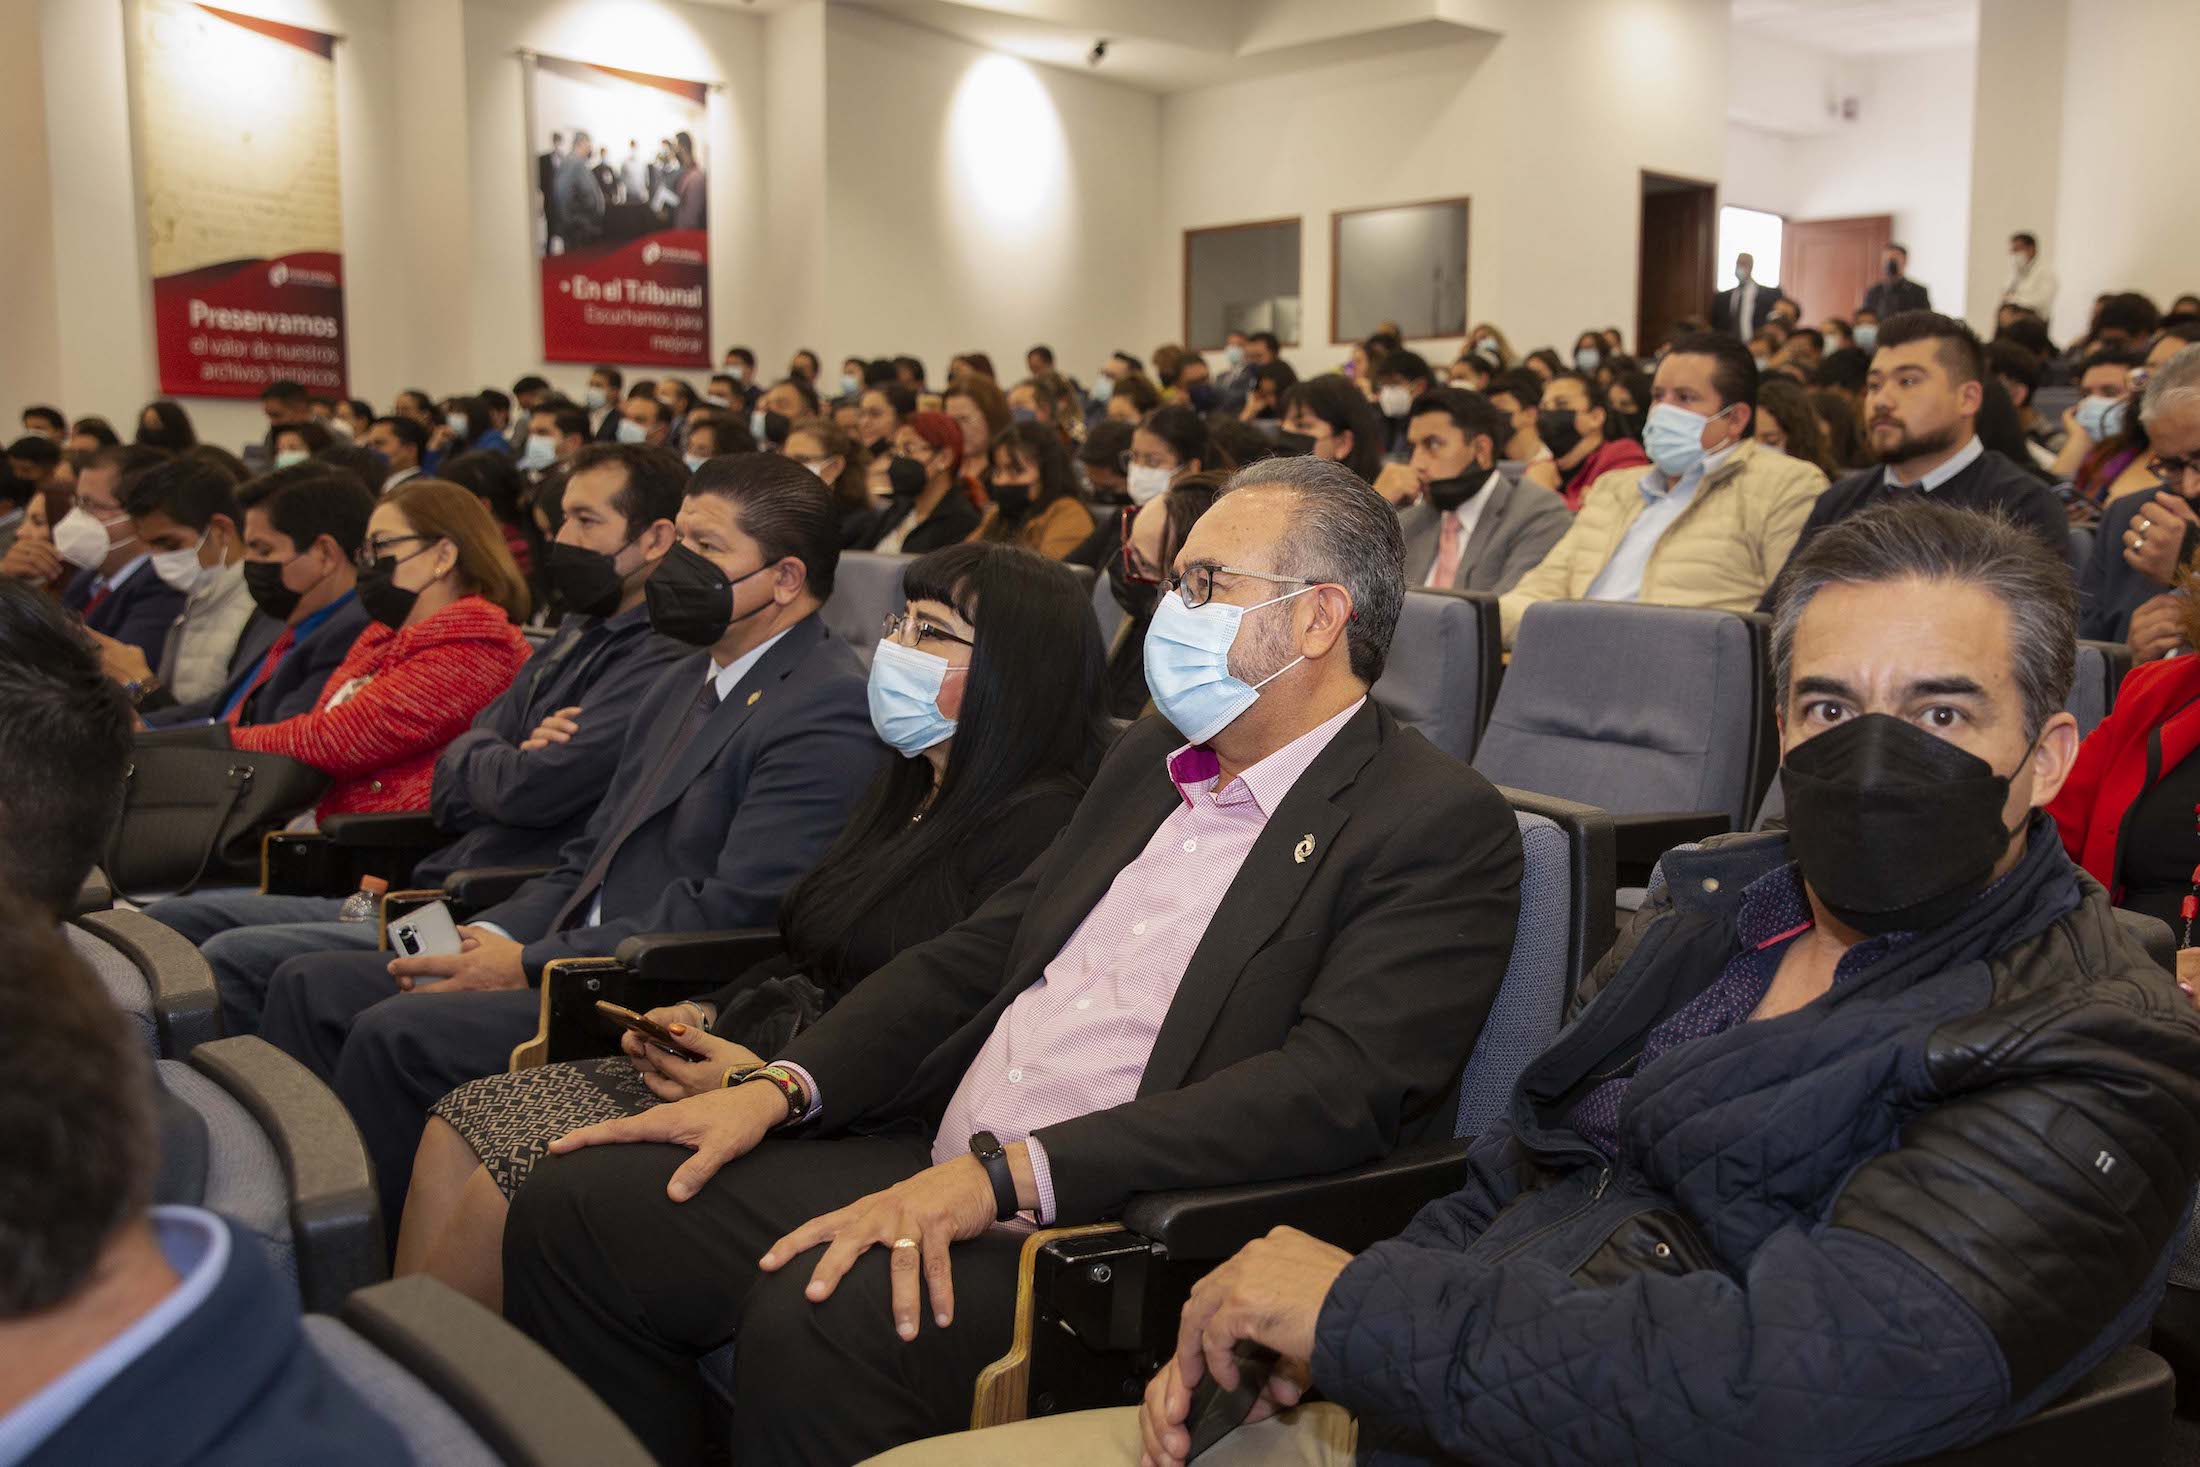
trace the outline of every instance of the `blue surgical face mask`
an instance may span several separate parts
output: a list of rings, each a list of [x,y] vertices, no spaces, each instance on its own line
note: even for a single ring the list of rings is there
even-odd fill
[[[1143,652],[1145,679],[1157,708],[1193,746],[1208,743],[1256,702],[1261,688],[1304,658],[1296,658],[1257,684],[1247,684],[1230,673],[1228,658],[1246,613],[1286,601],[1315,588],[1307,586],[1246,608],[1212,601],[1196,609],[1186,607],[1175,591],[1163,595],[1147,632]]]
[[[2075,410],[2075,422],[2096,443],[2104,442],[2120,433],[2124,427],[2128,410],[2126,401],[2121,398],[2090,396],[2081,400]]]
[[[944,659],[883,638],[876,646],[868,680],[868,702],[874,729],[882,740],[905,757],[913,757],[955,735],[957,723],[939,712],[938,698],[951,667]]]
[[[1875,349],[1877,337],[1877,325],[1873,323],[1860,323],[1854,326],[1852,334],[1856,347],[1868,353]]]
[[[553,436],[542,434],[530,434],[517,460],[518,466],[524,470],[539,471],[551,467],[556,461],[556,441]]]
[[[1233,344],[1226,347],[1224,352],[1225,360],[1230,368],[1235,369],[1243,365],[1245,358],[1245,349],[1241,346]]]
[[[310,456],[307,451],[299,449],[277,451],[273,459],[274,466],[279,469],[293,466],[306,461]]]
[[[1706,455],[1701,436],[1712,417],[1695,413],[1671,404],[1653,404],[1646,421],[1643,440],[1647,453],[1669,483],[1677,482],[1702,462]]]
[[[452,433],[462,440],[467,437],[470,424],[467,413],[453,412],[446,415],[446,424]]]
[[[1594,373],[1602,362],[1602,354],[1599,349],[1592,347],[1581,347],[1574,352],[1574,362],[1577,370],[1586,373]]]
[[[860,376],[853,373],[843,373],[840,378],[840,388],[843,396],[853,396],[858,393],[862,385]]]
[[[760,449],[767,445],[768,424],[766,411],[761,408],[751,410],[749,421],[750,433]]]
[[[1095,382],[1090,393],[1091,400],[1097,404],[1105,404],[1112,395],[1115,385],[1113,379],[1103,374]]]

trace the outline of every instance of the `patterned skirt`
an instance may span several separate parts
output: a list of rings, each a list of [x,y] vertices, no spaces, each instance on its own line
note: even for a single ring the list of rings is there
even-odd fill
[[[507,1198],[512,1197],[552,1140],[582,1127],[643,1112],[658,1103],[628,1059],[617,1057],[554,1064],[481,1078],[449,1092],[430,1112],[453,1126],[470,1145]]]

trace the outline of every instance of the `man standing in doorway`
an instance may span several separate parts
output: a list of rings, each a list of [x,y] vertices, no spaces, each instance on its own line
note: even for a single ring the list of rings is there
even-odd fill
[[[1876,321],[1906,311],[1931,309],[1929,292],[1925,286],[1906,277],[1907,249],[1899,243],[1891,243],[1885,248],[1883,262],[1884,277],[1868,289],[1859,308],[1860,313],[1869,312]]]

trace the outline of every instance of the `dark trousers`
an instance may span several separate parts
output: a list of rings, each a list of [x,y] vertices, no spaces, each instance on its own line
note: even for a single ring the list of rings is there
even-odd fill
[[[377,1179],[386,1236],[394,1244],[416,1152],[432,1105],[462,1083],[506,1070],[511,1049],[535,1032],[541,997],[536,990],[438,994],[429,989],[401,994],[387,971],[388,952],[330,952],[287,960],[277,967],[266,996],[261,1036],[301,1061],[330,1083],[358,1126]]]
[[[766,1248],[804,1222],[929,1167],[930,1141],[914,1133],[833,1139],[774,1138],[721,1170],[696,1198],[675,1204],[664,1193],[671,1172],[691,1154],[685,1148],[651,1144],[601,1146],[539,1162],[513,1201],[504,1240],[505,1313],[579,1375],[667,1467],[703,1462],[711,1450],[709,1401],[697,1361],[735,1339],[733,1455],[737,1467],[853,1463],[907,1441],[967,1428],[977,1373],[1007,1351],[1012,1335],[1021,1234],[992,1231],[953,1249],[954,1322],[944,1331],[934,1324],[930,1297],[921,1295],[919,1336],[905,1344],[894,1331],[887,1247],[868,1249],[824,1304],[812,1304],[803,1294],[823,1244],[769,1275],[755,1267]]]

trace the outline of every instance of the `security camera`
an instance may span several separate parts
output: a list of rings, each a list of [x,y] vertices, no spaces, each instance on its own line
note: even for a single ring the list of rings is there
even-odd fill
[[[1095,42],[1088,54],[1087,61],[1088,66],[1097,68],[1104,62],[1108,54],[1109,42],[1107,38],[1099,38]]]

